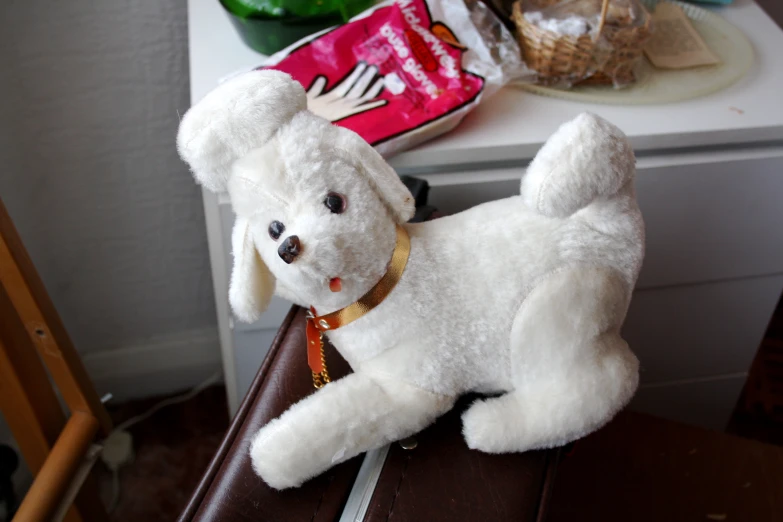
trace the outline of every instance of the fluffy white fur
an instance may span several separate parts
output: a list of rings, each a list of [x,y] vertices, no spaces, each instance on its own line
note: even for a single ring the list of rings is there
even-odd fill
[[[199,102],[199,110],[189,110],[181,121],[177,142],[178,150],[181,156],[191,167],[197,181],[210,190],[217,192],[224,190],[234,161],[259,144],[265,142],[296,114],[307,108],[306,95],[297,82],[285,74],[265,74],[262,81],[258,80],[260,72],[239,76],[210,93]]]
[[[617,128],[596,116],[585,114],[562,126],[540,151],[523,178],[521,195],[481,205],[456,215],[421,224],[405,224],[411,238],[411,254],[402,280],[382,304],[360,319],[328,334],[332,342],[353,368],[354,374],[328,385],[298,403],[259,431],[249,450],[255,471],[274,488],[292,487],[357,454],[417,432],[451,408],[457,396],[470,391],[498,393],[498,397],[478,401],[463,415],[464,435],[469,447],[488,452],[522,451],[563,444],[600,427],[628,402],[637,387],[638,362],[619,335],[643,256],[643,225],[633,189],[634,157],[625,137]],[[314,305],[321,315],[350,304],[372,287],[385,271],[395,245],[395,224],[407,222],[413,211],[413,200],[391,168],[358,136],[302,110],[291,116],[304,90],[280,72],[255,72],[223,85],[188,113],[179,132],[180,149],[199,181],[209,188],[226,185],[238,217],[233,240],[235,263],[229,294],[237,316],[250,321],[262,313],[272,291],[303,306]],[[277,255],[279,242],[292,233],[301,238],[302,254],[289,265]],[[322,202],[331,190],[347,196],[345,213],[332,215]],[[277,219],[287,228],[278,242],[269,237],[268,225]],[[328,280],[340,276],[344,290],[330,293]]]

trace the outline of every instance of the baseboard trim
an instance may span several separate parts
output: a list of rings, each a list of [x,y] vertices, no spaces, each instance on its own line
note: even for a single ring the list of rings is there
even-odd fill
[[[152,338],[145,342],[112,350],[87,354],[83,356],[83,362],[97,390],[102,395],[110,392],[116,402],[178,392],[192,387],[202,382],[220,370],[222,366],[218,333],[216,328],[185,331],[179,334]]]

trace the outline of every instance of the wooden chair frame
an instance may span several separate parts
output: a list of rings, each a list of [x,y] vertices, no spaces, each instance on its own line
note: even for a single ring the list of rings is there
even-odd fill
[[[0,408],[35,479],[13,519],[20,522],[49,522],[55,517],[90,446],[98,434],[106,437],[112,429],[111,421],[96,392],[57,312],[4,206],[0,200]],[[98,494],[97,484],[89,475],[63,519],[69,522],[108,520]],[[57,387],[70,413],[67,419],[51,383]]]

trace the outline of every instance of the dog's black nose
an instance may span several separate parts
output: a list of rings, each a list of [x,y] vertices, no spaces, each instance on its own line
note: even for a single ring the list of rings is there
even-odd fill
[[[291,235],[282,242],[278,249],[278,254],[284,262],[288,264],[292,263],[301,251],[301,243],[297,235]]]

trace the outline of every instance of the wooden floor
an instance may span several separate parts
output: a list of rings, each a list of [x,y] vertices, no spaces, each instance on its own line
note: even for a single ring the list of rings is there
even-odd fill
[[[188,402],[167,407],[129,429],[134,438],[135,456],[134,462],[120,471],[120,500],[110,519],[117,522],[171,522],[177,518],[198,482],[220,443],[229,423],[225,389],[221,386],[212,386]],[[116,424],[144,412],[163,398],[156,398],[142,401],[136,401],[109,409]],[[112,480],[111,475],[100,462],[96,465],[101,483],[102,495],[106,502],[111,498]]]

